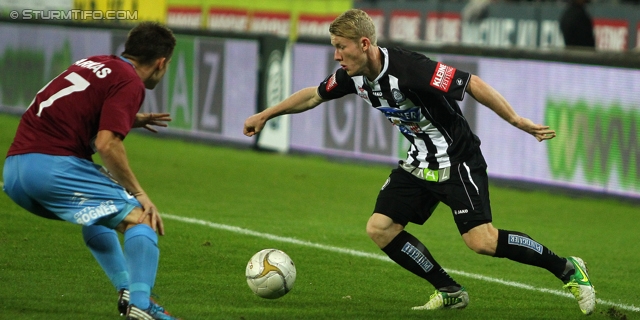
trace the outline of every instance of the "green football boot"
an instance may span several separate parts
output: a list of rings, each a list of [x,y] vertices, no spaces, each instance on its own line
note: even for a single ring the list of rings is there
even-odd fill
[[[431,295],[429,301],[425,305],[413,307],[412,310],[426,310],[449,309],[460,309],[465,308],[468,304],[469,300],[469,296],[464,287],[460,288],[462,289],[452,293],[445,292],[441,292],[437,290]]]
[[[570,277],[570,281],[565,284],[562,288],[568,289],[570,292],[576,299],[582,312],[586,315],[592,314],[596,306],[595,290],[589,278],[586,263],[581,258],[575,257],[569,257],[566,259],[573,264],[575,268],[574,274]]]

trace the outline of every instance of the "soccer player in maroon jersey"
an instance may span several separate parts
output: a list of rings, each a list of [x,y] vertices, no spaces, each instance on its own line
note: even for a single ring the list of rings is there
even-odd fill
[[[342,67],[317,86],[300,90],[278,104],[248,118],[244,125],[244,135],[252,136],[260,132],[268,120],[283,114],[300,113],[315,107],[323,102],[356,93],[371,106],[382,112],[410,143],[406,158],[391,173],[379,193],[373,213],[368,221],[366,230],[370,238],[396,263],[432,284],[436,289],[426,304],[412,308],[416,310],[429,310],[466,307],[469,301],[468,292],[441,267],[423,243],[405,230],[407,223],[424,224],[440,202],[449,206],[461,236],[468,247],[477,253],[511,260],[545,269],[564,282],[564,286],[575,296],[583,313],[591,314],[596,306],[595,292],[582,259],[575,257],[562,258],[524,233],[493,227],[488,186],[487,166],[480,149],[480,140],[472,131],[457,102],[463,99],[466,92],[514,126],[541,141],[555,137],[555,131],[518,115],[503,96],[479,77],[428,58],[421,54],[397,48],[377,47],[375,25],[363,10],[351,9],[336,18],[329,27],[331,42],[335,49],[334,57]]]
[[[176,319],[149,298],[154,285],[159,259],[158,236],[165,233],[162,219],[155,205],[137,180],[128,163],[123,141],[131,129],[140,127],[156,132],[152,126],[166,126],[171,119],[168,114],[146,114],[138,113],[145,96],[145,89],[153,89],[163,77],[168,67],[176,42],[172,31],[158,23],[144,22],[133,28],[127,38],[124,51],[120,56],[112,55],[93,56],[77,61],[38,92],[21,119],[13,142],[8,152],[3,172],[4,190],[12,200],[28,211],[44,218],[62,220],[81,225],[85,243],[119,292],[118,308],[121,314],[127,313],[127,319]],[[96,152],[105,167],[94,164],[91,157]],[[121,247],[115,230],[124,234],[124,252]]]

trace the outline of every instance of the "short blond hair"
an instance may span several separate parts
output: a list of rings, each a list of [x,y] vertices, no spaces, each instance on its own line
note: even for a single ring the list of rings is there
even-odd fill
[[[339,16],[332,22],[329,28],[330,34],[346,38],[358,42],[363,37],[368,38],[373,45],[377,45],[377,42],[375,26],[370,16],[365,12],[359,9],[350,9]]]

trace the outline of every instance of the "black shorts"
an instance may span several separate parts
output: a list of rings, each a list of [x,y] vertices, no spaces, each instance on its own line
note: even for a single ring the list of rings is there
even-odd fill
[[[460,234],[464,234],[474,227],[492,221],[488,186],[487,165],[481,153],[477,153],[465,162],[453,165],[450,169],[450,177],[447,181],[437,182],[427,181],[417,177],[400,167],[393,170],[378,195],[374,212],[388,216],[395,222],[404,226],[410,222],[421,225],[425,223],[440,202],[450,207]]]

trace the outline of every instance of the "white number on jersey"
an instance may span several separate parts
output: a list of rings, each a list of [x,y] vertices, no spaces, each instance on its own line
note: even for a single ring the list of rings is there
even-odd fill
[[[84,91],[90,84],[88,81],[76,73],[75,72],[71,72],[64,78],[73,84],[72,85],[64,88],[54,94],[48,99],[40,103],[38,111],[37,116],[40,117],[43,109],[48,107],[52,105],[56,100],[60,98],[68,95],[74,92]],[[51,82],[48,84],[39,91],[39,93],[43,91]]]

